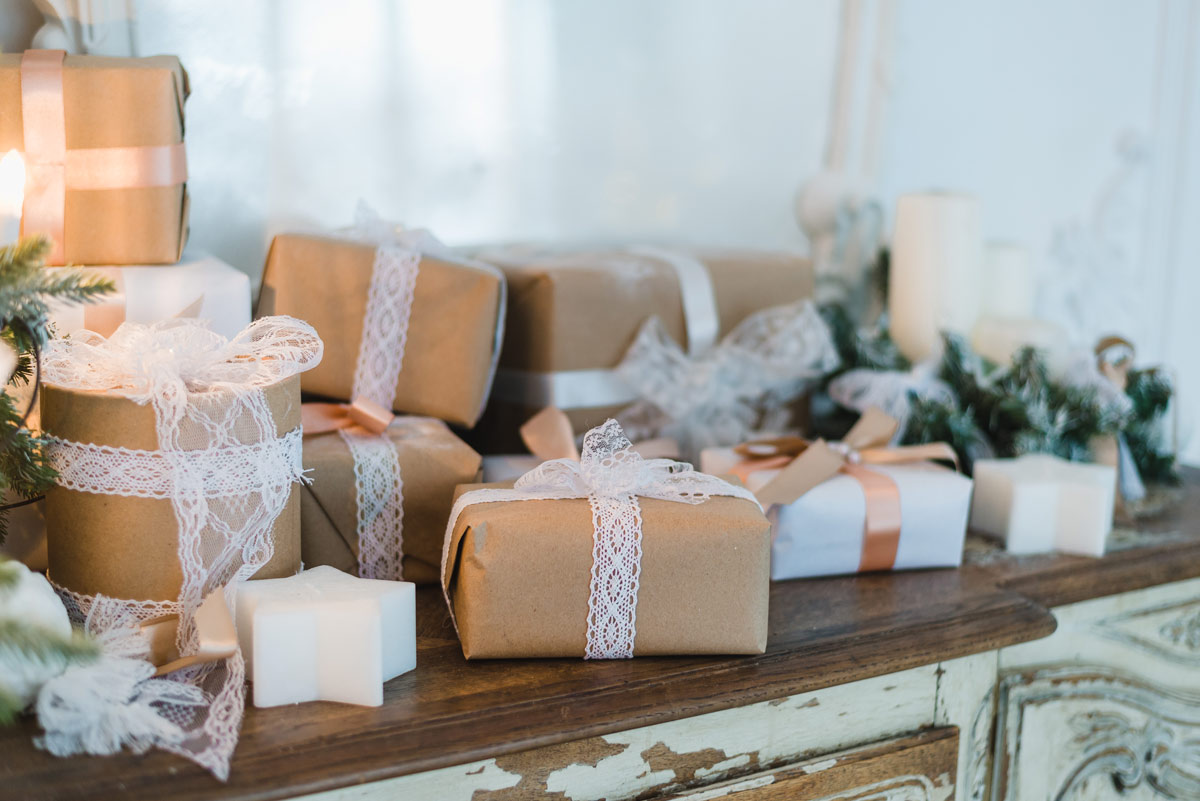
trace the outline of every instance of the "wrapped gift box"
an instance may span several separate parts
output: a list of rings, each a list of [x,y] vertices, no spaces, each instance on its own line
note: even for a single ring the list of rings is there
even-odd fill
[[[437,583],[444,533],[456,486],[476,480],[480,467],[480,456],[457,437],[442,422],[426,418],[398,418],[385,433],[395,446],[403,484],[403,578],[418,583]],[[346,441],[335,433],[306,438],[304,445],[304,464],[313,483],[305,486],[301,495],[302,555],[305,566],[330,565],[346,573],[356,574],[358,545],[354,460]]]
[[[180,259],[188,229],[183,104],[188,93],[187,76],[176,57],[122,58],[82,55],[55,56],[56,51],[31,51],[25,54],[0,54],[0,150],[24,150],[27,173],[23,234],[47,233],[57,243],[49,264],[170,264]]]
[[[525,247],[479,249],[477,256],[504,269],[510,296],[504,346],[491,402],[473,442],[487,454],[519,451],[518,428],[532,413],[552,404],[567,412],[576,430],[588,430],[628,405],[634,398],[614,373],[647,318],[657,314],[669,334],[683,346],[691,333],[685,319],[683,281],[692,297],[710,292],[716,307],[716,336],[723,336],[753,312],[811,297],[814,277],[810,262],[791,253],[730,250],[663,251],[658,249],[554,250]],[[690,267],[679,269],[680,258]]]
[[[866,502],[863,485],[850,475],[838,474],[814,487],[789,505],[773,505],[766,511],[773,528],[771,579],[777,580],[856,573],[863,555]],[[891,478],[899,489],[901,512],[900,535],[893,570],[960,566],[972,491],[972,481],[957,472],[928,463],[894,465],[871,465],[867,468]],[[727,473],[743,460],[731,448],[715,448],[702,451],[701,471],[719,474]],[[780,468],[750,471],[746,485],[751,491],[758,492],[780,473]]]
[[[466,506],[452,528],[442,583],[456,618],[465,657],[476,658],[583,656],[586,648],[590,574],[593,562],[594,521],[588,498],[499,502]],[[744,499],[715,496],[697,505],[640,497],[643,531],[641,572],[636,601],[636,655],[705,654],[748,654],[764,652],[767,636],[769,525],[756,503]],[[472,490],[503,485],[468,485],[459,488],[459,494]]]
[[[179,264],[168,267],[131,266],[87,268],[87,272],[100,274],[117,284],[117,292],[89,305],[56,305],[51,311],[51,320],[59,336],[84,327],[108,337],[124,321],[150,323],[173,318],[188,317],[210,321],[212,330],[231,339],[250,323],[250,282],[247,275],[213,256],[197,253],[186,254]]]
[[[141,600],[173,600],[178,596],[183,576],[178,557],[178,523],[171,499],[94,493],[54,486],[46,493],[46,517],[49,574],[56,583],[77,593]],[[42,387],[41,402],[43,433],[63,440],[144,451],[159,450],[154,409],[149,405],[140,405],[117,393],[67,389],[48,383]],[[275,555],[255,575],[263,579],[295,574],[300,568],[300,487],[293,484],[289,501],[271,529]],[[276,436],[282,436],[300,425],[299,378],[293,376],[263,389],[276,426]],[[207,401],[221,404],[215,396]]]
[[[503,308],[503,278],[480,263],[424,254],[420,261],[407,331],[407,341],[392,408],[399,413],[425,415],[471,427],[479,417],[491,385]],[[375,262],[376,245],[345,238],[284,233],[275,238],[268,256],[256,315],[284,314],[303,319],[316,328],[326,342],[326,355],[320,366],[303,375],[304,392],[341,400],[351,400],[369,290]]]

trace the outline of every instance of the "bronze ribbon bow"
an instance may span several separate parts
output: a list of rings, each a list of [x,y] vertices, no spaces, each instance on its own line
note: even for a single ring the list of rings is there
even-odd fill
[[[746,460],[730,471],[744,480],[754,471],[783,467],[782,471],[755,494],[765,509],[773,504],[790,504],[809,491],[840,472],[851,476],[862,486],[866,500],[866,514],[859,572],[889,570],[894,567],[901,532],[901,509],[899,488],[889,476],[863,466],[908,463],[931,460],[950,461],[958,468],[956,453],[947,443],[887,447],[897,429],[898,421],[873,406],[866,410],[841,443],[828,443],[823,440],[810,441],[799,437],[789,437],[745,443],[734,450]]]
[[[556,406],[547,406],[524,423],[519,430],[521,438],[531,454],[542,462],[562,458],[579,461],[580,457],[572,425],[567,414]],[[631,449],[646,459],[663,458],[677,458],[679,454],[678,443],[668,438],[655,438],[634,443]]]
[[[171,145],[67,149],[63,82],[64,50],[30,50],[23,53],[20,70],[23,135],[26,166],[26,182],[22,218],[22,233],[46,233],[54,245],[46,264],[64,264],[64,233],[66,189],[94,190],[168,186],[187,182],[186,149],[182,142]]]
[[[349,404],[339,403],[308,402],[301,405],[303,436],[323,434],[357,425],[372,434],[383,434],[394,419],[394,414],[388,409],[364,397],[360,396]]]

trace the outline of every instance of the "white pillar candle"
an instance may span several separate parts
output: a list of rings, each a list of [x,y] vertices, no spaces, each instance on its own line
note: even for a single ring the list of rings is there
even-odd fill
[[[905,194],[897,200],[889,279],[889,313],[891,334],[901,352],[914,363],[933,355],[939,344],[939,331],[945,329],[966,334],[972,329],[979,311],[982,252],[978,204],[973,197],[948,193]]]
[[[253,702],[258,708],[318,700],[373,706],[383,704],[382,683],[415,668],[415,584],[356,578],[328,566],[320,566],[288,578],[247,581],[238,590],[236,614],[238,637],[253,685]]]
[[[19,238],[26,176],[23,158],[17,150],[10,150],[0,161],[0,247],[16,243]]]
[[[976,353],[1000,365],[1010,364],[1014,355],[1020,348],[1028,346],[1042,351],[1051,370],[1057,372],[1065,368],[1070,358],[1069,336],[1061,326],[1051,322],[1032,318],[1011,318],[984,316],[977,322],[971,335],[971,345]]]
[[[982,292],[980,309],[982,314],[1005,318],[1030,318],[1034,315],[1035,288],[1030,255],[1027,249],[1019,244],[1000,242],[988,242],[985,248],[985,264],[982,274]]]
[[[974,490],[970,518],[971,528],[1004,538],[1008,552],[1015,553],[1036,553],[1052,551],[1102,557],[1112,527],[1116,472],[1111,466],[1071,462],[1046,454],[1030,454],[1013,459],[977,460],[974,465]]]

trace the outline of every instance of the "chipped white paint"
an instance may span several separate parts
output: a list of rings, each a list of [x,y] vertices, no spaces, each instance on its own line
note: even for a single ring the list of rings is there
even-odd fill
[[[936,725],[954,725],[960,729],[958,772],[956,781],[962,801],[982,801],[986,788],[986,779],[990,758],[990,736],[994,711],[992,702],[998,663],[997,652],[991,651],[942,663],[934,716]]]
[[[689,801],[711,801],[712,799],[723,798],[732,794],[769,786],[774,783],[775,779],[774,775],[765,775],[735,782],[718,787],[698,791],[681,796]]]
[[[850,747],[911,732],[932,724],[938,680],[938,666],[931,665],[812,692],[608,735],[600,739],[611,745],[623,746],[620,752],[597,760],[596,765],[573,764],[550,773],[544,785],[548,793],[558,792],[572,801],[624,800],[652,790],[667,791],[676,780],[676,771],[653,768],[656,753],[691,755],[685,760],[696,763],[692,779],[717,781],[751,770],[758,764],[775,764],[828,754]],[[497,766],[494,760],[490,760],[304,797],[304,801],[386,801],[396,798],[436,797],[448,801],[471,798],[475,791],[514,787],[522,777]]]
[[[521,776],[504,770],[496,765],[493,759],[482,761],[369,784],[355,786],[299,797],[306,801],[394,801],[399,798],[410,799],[437,799],[441,801],[471,801],[475,792],[507,789],[515,786],[521,781]]]
[[[820,761],[807,765],[801,766],[801,770],[806,774],[811,774],[821,772],[830,768],[835,767],[838,763],[838,759],[833,758]]]

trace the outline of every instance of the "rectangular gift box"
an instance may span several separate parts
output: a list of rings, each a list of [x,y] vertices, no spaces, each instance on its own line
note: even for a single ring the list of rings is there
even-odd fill
[[[863,486],[850,475],[837,474],[807,492],[789,505],[774,505],[766,511],[773,528],[771,580],[779,580],[856,573],[862,557],[866,502]],[[891,478],[899,488],[901,511],[900,537],[893,570],[961,566],[973,481],[957,472],[926,462],[898,465],[864,465]],[[731,448],[709,448],[701,453],[701,471],[722,474],[742,460]],[[781,472],[777,468],[750,472],[747,487],[756,493]]]
[[[425,415],[468,427],[477,421],[491,385],[499,336],[503,278],[473,262],[423,255],[419,265],[407,334],[407,341],[392,409],[399,413]],[[314,326],[325,342],[325,356],[320,365],[302,375],[302,389],[308,393],[341,400],[351,400],[360,342],[364,333],[363,320],[375,259],[376,245],[338,237],[298,234],[276,235],[267,259],[256,315],[284,314],[299,318]]]
[[[46,492],[46,518],[49,574],[57,584],[78,593],[141,600],[175,600],[184,577],[178,559],[178,522],[171,499],[95,494],[55,486]],[[44,434],[66,440],[116,448],[154,451],[159,449],[154,407],[101,391],[71,390],[45,383],[41,393],[41,412]],[[273,526],[274,557],[255,574],[255,578],[273,578],[295,574],[300,568],[300,489],[293,484],[288,502]],[[276,425],[276,436],[282,436],[300,425],[299,379],[293,376],[264,388],[264,394]]]
[[[516,433],[520,425],[540,408],[553,404],[567,412],[576,431],[587,430],[615,414],[635,399],[613,382],[610,371],[619,364],[647,318],[656,314],[677,343],[688,342],[680,275],[660,249],[628,248],[556,250],[525,247],[479,249],[477,256],[502,268],[510,286],[505,338],[496,383],[475,444],[487,453],[509,453],[521,448]],[[756,311],[812,297],[814,282],[811,262],[795,253],[746,250],[693,249],[678,254],[700,263],[710,280],[717,311],[718,339]]]
[[[465,507],[452,530],[443,583],[455,615],[466,658],[550,657],[583,656],[586,648],[594,526],[589,500],[583,498],[482,503]],[[637,594],[635,655],[754,654],[766,650],[770,527],[755,503],[734,497],[715,496],[697,505],[640,497],[643,531],[641,573]],[[505,485],[471,485],[459,487],[458,494],[485,487]]]
[[[122,322],[152,323],[169,319],[189,317],[210,321],[212,330],[227,338],[233,338],[250,323],[250,282],[248,276],[230,265],[208,254],[186,254],[180,263],[167,267],[138,266],[85,268],[88,273],[103,275],[116,283],[117,291],[90,305],[54,304],[50,318],[60,336],[83,327],[109,337]],[[47,268],[52,271],[65,268]]]
[[[385,432],[396,448],[403,488],[403,572],[405,580],[421,583],[437,583],[445,529],[457,485],[477,480],[481,457],[451,432],[443,422],[426,418],[399,418]],[[305,566],[330,565],[346,573],[357,573],[358,540],[354,461],[346,441],[335,432],[305,438],[303,460],[312,483],[303,488],[301,498],[302,555]]]
[[[61,98],[36,120],[23,105],[23,81],[29,84],[28,62],[23,76],[23,55],[0,53],[0,152],[15,149],[26,152],[27,177],[23,234],[59,235],[36,224],[42,211],[62,215],[62,239],[49,264],[156,264],[177,262],[181,255],[188,231],[183,105],[188,93],[187,75],[176,57],[121,58],[89,55],[66,55],[61,64]],[[65,153],[57,157],[66,197],[45,196],[39,201],[37,162],[46,162],[47,155],[34,151],[53,146],[50,140],[65,133]],[[41,133],[38,143],[24,140],[30,124]],[[44,202],[37,214],[31,213],[31,204]]]

